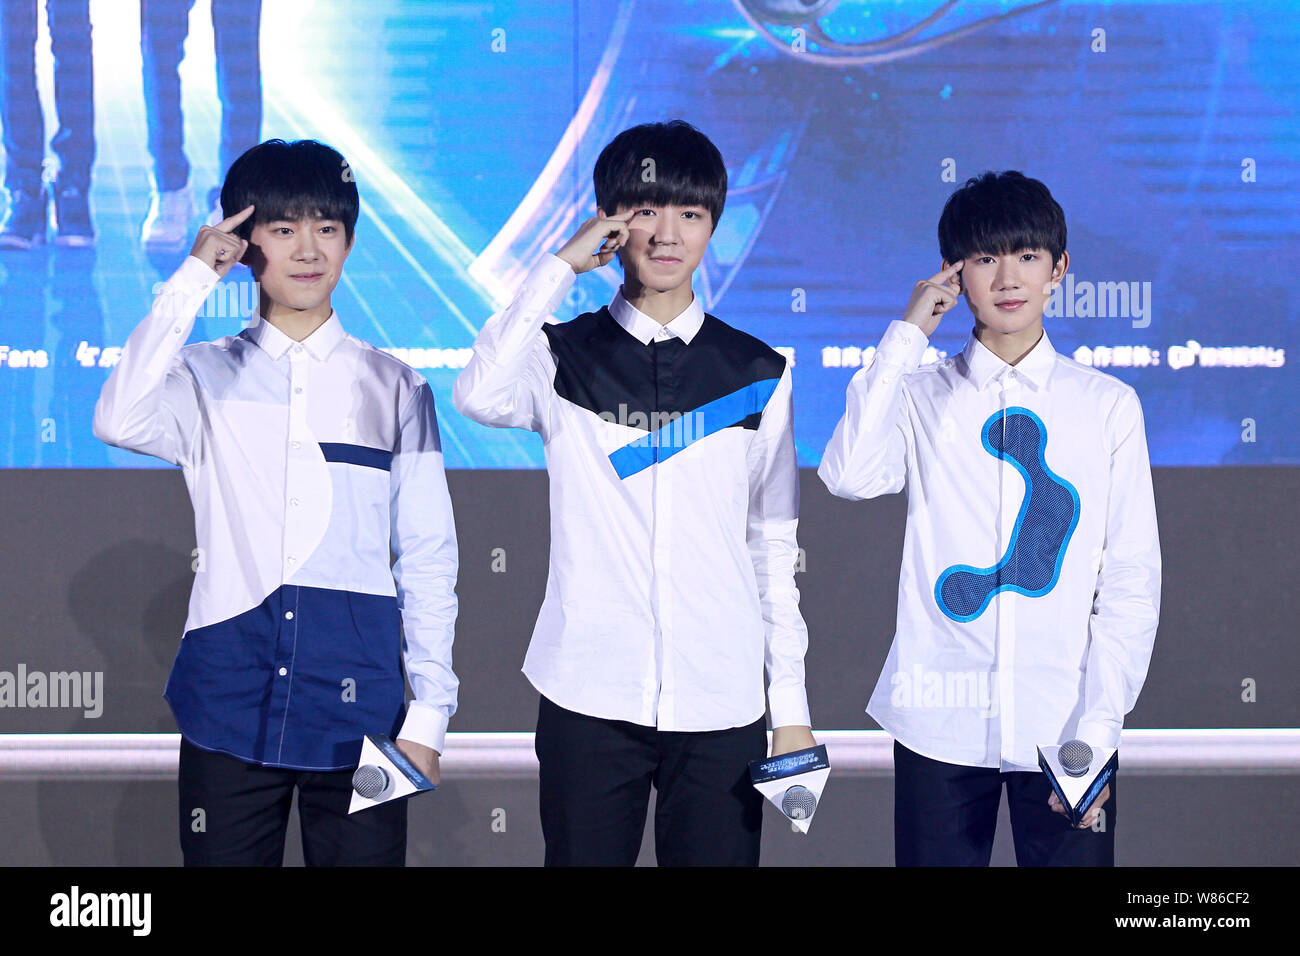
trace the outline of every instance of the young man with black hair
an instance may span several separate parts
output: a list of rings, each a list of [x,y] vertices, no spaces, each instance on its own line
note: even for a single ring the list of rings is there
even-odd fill
[[[833,494],[858,500],[907,489],[908,511],[894,641],[867,710],[895,739],[895,846],[898,865],[988,865],[1003,782],[1007,789],[1017,860],[1022,865],[1114,865],[1115,783],[1111,783],[1073,831],[1036,760],[1036,748],[1079,738],[1096,749],[1119,747],[1120,729],[1144,682],[1157,626],[1161,567],[1154,500],[1141,406],[1132,386],[1056,352],[1042,326],[1043,308],[1068,267],[1065,215],[1043,183],[1012,171],[971,178],[948,199],[938,226],[942,271],[916,284],[902,320],[890,323],[870,364],[853,375],[845,407],[818,472]],[[961,353],[918,368],[930,336],[962,294],[976,321]]]
[[[109,443],[180,465],[194,504],[198,560],[185,633],[165,692],[182,735],[179,778],[180,836],[186,865],[280,865],[291,800],[296,786],[307,865],[402,865],[405,859],[406,801],[394,801],[348,816],[352,776],[365,734],[386,734],[435,783],[447,724],[456,709],[457,681],[451,667],[457,549],[431,388],[415,370],[345,332],[329,301],[353,242],[359,202],[351,171],[337,151],[314,141],[267,141],[247,151],[231,166],[220,197],[227,219],[200,229],[190,255],[157,295],[152,311],[131,335],[95,409],[94,434]],[[240,334],[184,347],[199,307],[237,262],[248,264],[259,286],[259,313]],[[415,697],[406,707],[402,660]]]
[[[523,670],[541,695],[536,740],[540,769],[540,804],[547,865],[632,865],[638,857],[652,783],[656,790],[655,853],[660,864],[757,865],[763,800],[748,782],[747,763],[767,756],[763,678],[766,665],[775,754],[813,746],[802,664],[807,641],[794,580],[799,482],[791,422],[791,374],[783,356],[705,312],[690,283],[724,207],[727,178],[721,155],[705,135],[682,121],[639,125],[620,134],[599,155],[594,174],[597,212],[559,252],[536,263],[513,302],[485,324],[453,392],[457,409],[482,424],[530,429],[542,435],[550,477],[551,555],[547,588]],[[609,263],[618,254],[625,276],[610,305],[560,324],[545,324],[579,274]]]

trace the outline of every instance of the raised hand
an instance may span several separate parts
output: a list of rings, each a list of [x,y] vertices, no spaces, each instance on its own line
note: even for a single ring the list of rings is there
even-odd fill
[[[943,270],[929,278],[921,280],[916,283],[904,314],[904,320],[919,327],[928,338],[936,329],[943,314],[954,306],[961,291],[960,273],[965,261],[949,266],[945,261]]]
[[[577,275],[598,267],[606,265],[627,242],[630,236],[628,222],[635,214],[636,210],[630,210],[624,214],[603,218],[590,218],[556,255],[569,263]]]
[[[220,277],[224,277],[242,257],[250,244],[235,233],[236,229],[252,215],[255,206],[250,206],[212,226],[203,225],[200,229],[190,253],[213,269]]]

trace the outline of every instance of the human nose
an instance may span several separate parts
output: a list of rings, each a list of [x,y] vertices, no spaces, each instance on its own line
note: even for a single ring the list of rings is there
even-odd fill
[[[656,217],[655,228],[653,232],[653,237],[655,245],[675,245],[680,239],[679,225],[675,215],[666,213]]]
[[[1022,284],[1019,272],[1019,266],[1018,261],[999,260],[998,267],[994,279],[994,289],[1003,290],[1019,288]]]
[[[294,254],[295,259],[309,261],[316,259],[319,255],[319,242],[314,229],[298,230]]]

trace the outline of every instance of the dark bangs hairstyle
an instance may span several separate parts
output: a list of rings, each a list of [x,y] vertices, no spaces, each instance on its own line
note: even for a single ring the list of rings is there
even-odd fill
[[[271,139],[249,149],[232,164],[226,175],[221,194],[222,214],[228,218],[251,204],[256,206],[253,215],[236,229],[241,238],[248,240],[255,225],[275,221],[315,218],[339,220],[344,224],[346,239],[351,244],[359,211],[359,197],[351,169],[338,151],[315,140],[286,141],[281,139]]]
[[[988,171],[969,179],[947,199],[938,226],[938,237],[941,254],[952,265],[974,255],[1010,255],[1024,249],[1041,248],[1049,251],[1054,267],[1065,250],[1067,234],[1064,212],[1043,183],[1013,170],[997,173]]]
[[[727,175],[721,154],[707,136],[684,120],[676,120],[638,125],[621,132],[603,149],[596,163],[593,176],[596,202],[608,217],[621,207],[702,205],[710,211],[715,230],[724,208],[727,188]],[[652,168],[645,160],[653,160]]]

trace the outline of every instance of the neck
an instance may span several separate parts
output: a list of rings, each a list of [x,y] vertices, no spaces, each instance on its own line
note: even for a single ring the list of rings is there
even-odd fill
[[[621,290],[624,299],[631,305],[662,325],[666,324],[686,310],[692,303],[694,296],[690,283],[685,283],[680,287],[665,291],[654,290],[641,285],[630,277],[625,277]]]
[[[263,319],[295,341],[302,341],[327,321],[333,312],[328,300],[320,305],[308,310],[296,310],[271,301],[263,296],[260,308]]]
[[[1041,320],[1016,333],[1000,333],[977,322],[974,333],[977,340],[1006,363],[1014,366],[1037,345],[1043,333]]]

